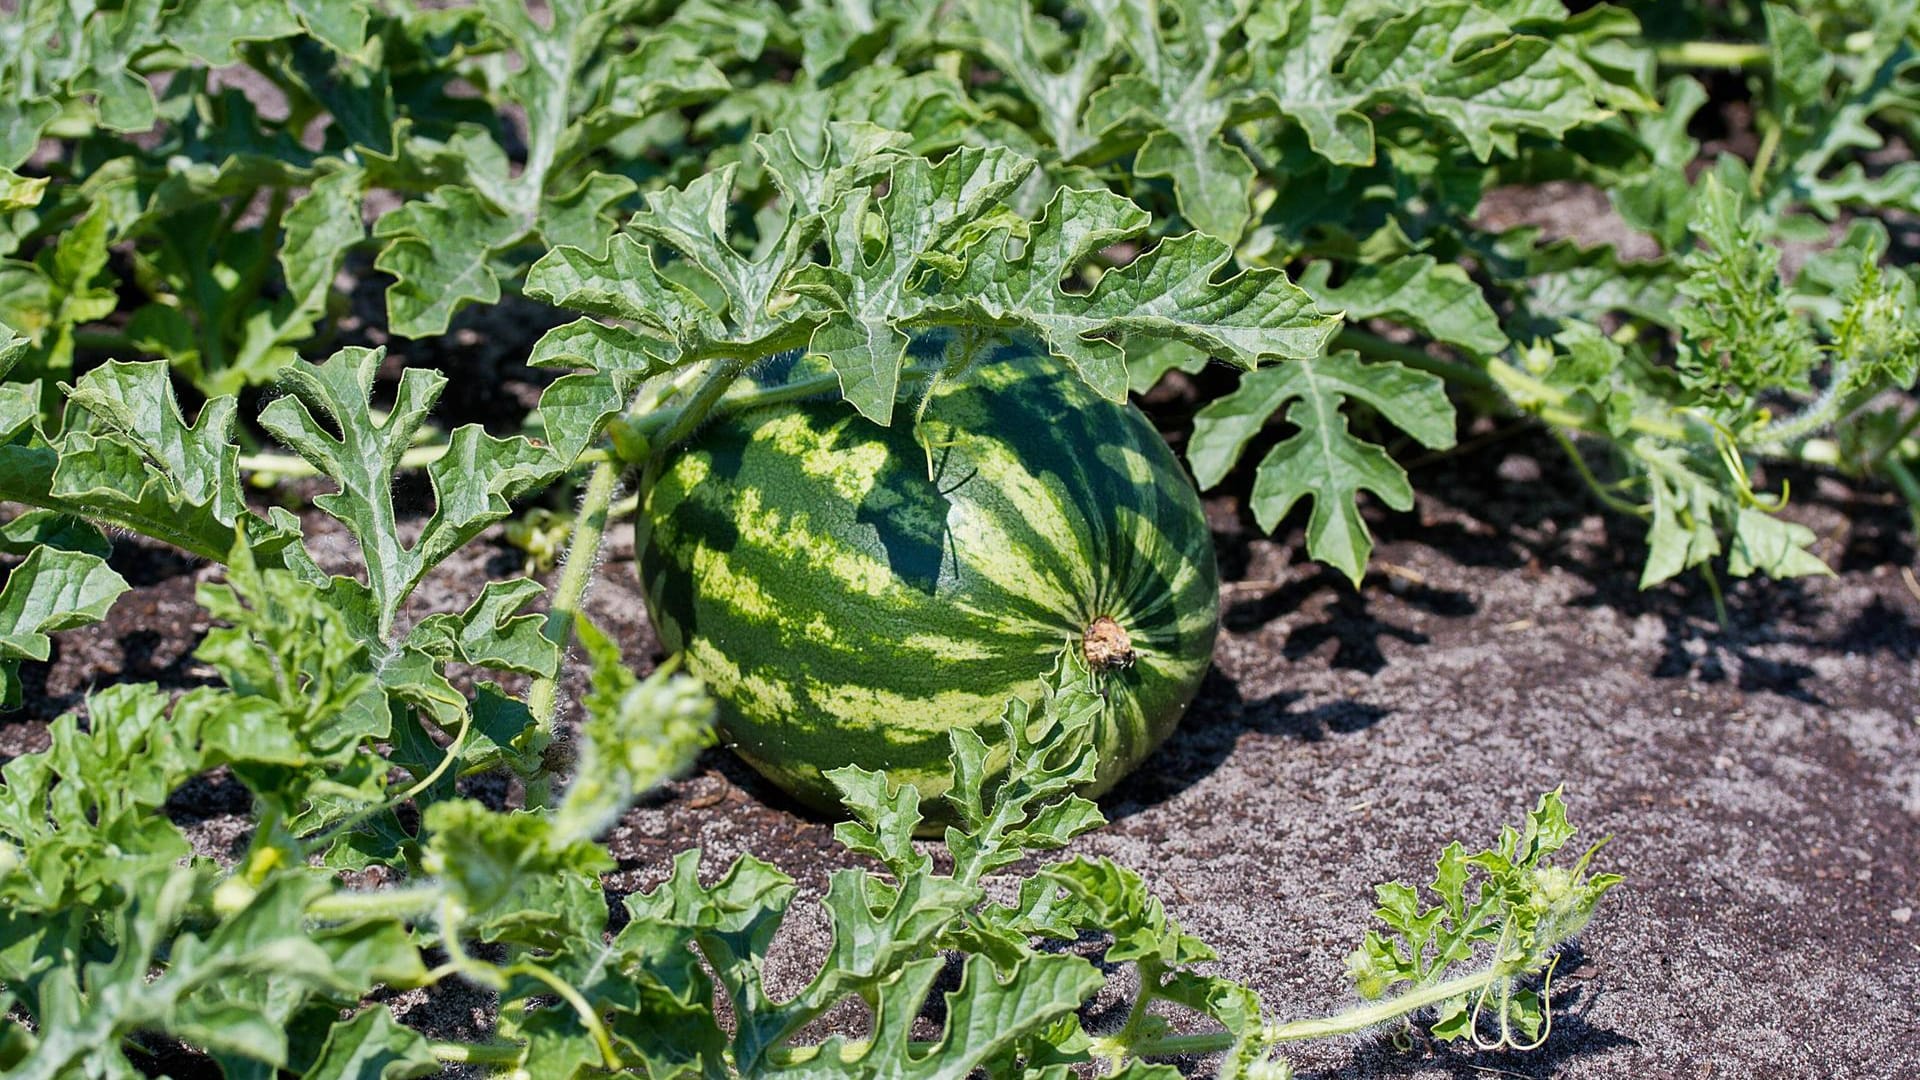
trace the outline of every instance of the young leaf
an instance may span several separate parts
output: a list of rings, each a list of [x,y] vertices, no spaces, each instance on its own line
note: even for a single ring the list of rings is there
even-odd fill
[[[616,644],[582,615],[576,622],[576,635],[591,664],[591,691],[581,702],[587,713],[574,778],[552,821],[557,836],[587,839],[599,834],[631,801],[689,766],[698,752],[713,741],[714,704],[695,680],[664,669],[642,681],[633,674]]]
[[[49,634],[103,620],[115,599],[130,587],[99,555],[44,546],[35,548],[6,578],[0,589],[0,710],[20,707],[22,689],[17,675],[22,660],[46,661],[52,647]]]
[[[1034,333],[1098,392],[1117,400],[1126,393],[1127,379],[1122,350],[1111,338],[1118,336],[1177,340],[1249,369],[1268,359],[1316,356],[1337,326],[1337,317],[1319,312],[1310,297],[1275,270],[1246,270],[1220,283],[1214,277],[1232,253],[1221,241],[1199,233],[1163,240],[1125,266],[1105,272],[1089,293],[1069,293],[1060,288],[1098,251],[1144,232],[1148,216],[1126,200],[1108,193],[1061,189],[1015,250],[1013,225],[994,225],[965,253],[966,267],[946,285],[935,303],[997,327]]]
[[[837,789],[842,805],[853,818],[835,825],[834,838],[850,851],[877,859],[898,881],[932,871],[931,857],[913,848],[913,834],[922,822],[918,789],[910,784],[892,784],[886,774],[849,765],[827,771],[824,775]]]
[[[171,867],[140,880],[123,910],[110,959],[87,965],[83,973],[60,971],[68,982],[59,993],[44,995],[39,1044],[14,1076],[46,1080],[72,1075],[131,1075],[133,1070],[121,1053],[121,1039],[143,1030],[164,1030],[220,1055],[275,1067],[288,1063],[287,1020],[302,1003],[319,995],[336,1002],[354,1000],[380,982],[404,986],[424,980],[425,970],[402,932],[392,923],[369,928],[384,939],[370,946],[368,928],[310,933],[303,909],[325,886],[311,875],[292,873],[275,877],[238,912],[205,931],[174,934],[184,928],[196,873]],[[215,989],[244,979],[263,992],[222,993]],[[150,973],[164,960],[164,970],[155,978]]]
[[[1362,267],[1336,287],[1328,284],[1333,265],[1330,261],[1315,262],[1297,282],[1323,309],[1343,311],[1348,321],[1384,317],[1419,330],[1433,339],[1482,355],[1496,355],[1508,346],[1508,338],[1480,289],[1459,265],[1441,264],[1429,255],[1401,257],[1381,266]]]
[[[1008,151],[964,148],[934,166],[917,157],[907,157],[891,171],[888,191],[875,208],[885,238],[876,251],[868,239],[870,200],[865,189],[855,189],[829,213],[825,238],[831,255],[827,266],[805,266],[790,278],[794,290],[828,304],[832,312],[811,334],[809,352],[830,364],[839,377],[843,396],[868,418],[883,424],[889,423],[909,337],[898,325],[916,315],[926,302],[913,287],[931,259],[954,235],[1015,188],[1034,164]]]
[[[591,150],[659,113],[717,97],[730,87],[724,75],[680,39],[649,36],[633,51],[606,57],[609,46],[623,37],[612,28],[628,14],[632,4],[597,5],[561,0],[543,23],[516,2],[493,0],[481,6],[489,32],[522,60],[518,69],[498,73],[497,98],[524,116],[525,161],[517,173],[509,176],[503,146],[477,130],[463,141],[464,183],[443,185],[428,199],[384,216],[374,233],[388,241],[375,266],[397,277],[387,293],[393,330],[415,338],[444,332],[453,314],[472,301],[493,302],[500,294],[494,260],[508,248],[535,236],[547,245],[574,244],[601,235],[600,214],[633,189],[630,180],[596,173],[582,177],[569,167]]]
[[[433,1055],[425,1037],[415,1030],[397,1023],[386,1006],[374,1005],[334,1025],[327,1035],[316,1061],[301,1076],[301,1080],[410,1080],[432,1076],[442,1072],[441,1063]]]
[[[178,499],[189,506],[205,506],[213,518],[230,530],[244,509],[238,485],[237,447],[231,442],[235,402],[230,398],[216,398],[206,405],[194,425],[186,424],[171,388],[166,362],[112,363],[87,373],[67,392],[71,402],[114,436],[117,444],[131,449],[142,462],[162,466],[156,479],[168,480]],[[63,456],[63,471],[72,471],[76,456],[99,443],[92,437],[69,437]],[[76,485],[70,482],[57,485],[77,495]]]
[[[112,910],[147,870],[168,868],[191,852],[184,835],[160,810],[175,790],[205,767],[196,740],[171,718],[166,695],[151,685],[120,685],[93,692],[86,701],[90,729],[82,729],[77,715],[65,714],[48,726],[49,749],[15,758],[0,769],[0,852],[11,852],[18,860],[0,879],[0,898],[9,910],[42,914],[48,932],[61,933],[59,913]],[[16,991],[35,977],[32,971],[7,966],[0,974]],[[10,965],[10,947],[0,947],[0,965]]]
[[[1512,993],[1516,981],[1546,970],[1560,947],[1587,924],[1598,902],[1622,880],[1617,874],[1589,874],[1588,865],[1599,844],[1589,849],[1570,868],[1553,865],[1551,859],[1574,836],[1559,790],[1543,795],[1520,829],[1505,826],[1495,847],[1470,855],[1456,842],[1442,851],[1430,889],[1441,903],[1426,907],[1413,887],[1395,882],[1378,886],[1376,917],[1387,924],[1390,933],[1370,931],[1348,959],[1349,973],[1362,997],[1377,1000],[1397,987],[1416,989],[1437,985],[1491,942],[1497,943],[1491,959],[1495,980],[1473,1000],[1453,998],[1441,1006],[1433,1034],[1444,1041],[1475,1036],[1474,1017],[1481,1013],[1501,1030],[1504,1045],[1519,1044],[1506,1032],[1518,1025],[1530,1043],[1541,1025],[1547,1003],[1539,995]]]
[[[7,168],[0,167],[0,213],[10,213],[14,211],[29,209],[37,205],[43,197],[48,183],[47,177],[34,178],[24,177]]]
[[[314,182],[307,193],[292,203],[283,220],[285,235],[278,254],[293,311],[302,322],[310,324],[324,313],[326,298],[346,250],[364,237],[365,228],[361,221],[362,192],[366,180],[362,170],[350,168],[330,173]]]
[[[412,203],[378,218],[373,235],[388,242],[376,260],[375,268],[396,278],[386,294],[392,331],[407,337],[426,337],[446,332],[452,314],[472,302],[495,303],[500,297],[499,283],[490,261],[495,251],[521,238],[526,226],[489,204],[473,189],[449,186],[437,190],[428,200]]]
[[[0,423],[10,436],[28,435],[0,445],[0,497],[122,527],[170,543],[205,559],[222,560],[233,543],[236,524],[245,527],[256,556],[269,563],[306,566],[296,521],[283,509],[262,518],[245,509],[239,486],[237,448],[230,440],[236,402],[230,396],[209,400],[192,426],[185,422],[171,388],[166,364],[112,362],[88,372],[69,391],[75,406],[65,434],[52,446],[41,436],[29,402],[15,394],[0,404]]]
[[[755,359],[804,343],[818,317],[792,304],[784,283],[804,263],[821,228],[821,214],[834,202],[863,184],[871,187],[895,157],[900,137],[865,124],[828,124],[819,132],[819,145],[801,148],[791,132],[757,136],[752,143],[786,200],[776,215],[761,218],[761,244],[746,254],[735,248],[727,217],[739,168],[728,164],[677,189],[649,193],[647,209],[632,218],[631,232],[613,235],[603,256],[562,246],[546,254],[529,272],[528,293],[562,307],[633,321],[652,333],[642,335],[587,319],[551,331],[534,349],[539,362],[567,359],[603,370],[638,370],[649,373],[703,354]],[[671,275],[661,269],[677,260],[687,273]]]
[[[112,214],[105,204],[94,204],[31,262],[0,258],[0,322],[31,341],[15,362],[23,362],[34,376],[63,376],[73,368],[75,332],[80,325],[108,316],[118,307],[109,268],[109,244],[114,240]]]
[[[439,660],[457,660],[471,665],[531,676],[550,676],[558,669],[560,648],[543,634],[545,619],[537,614],[515,614],[544,594],[540,585],[528,578],[487,581],[476,600],[462,613],[437,613],[421,621],[408,636],[407,645]]]
[[[1116,77],[1087,103],[1087,126],[1110,140],[1121,127],[1145,138],[1135,155],[1133,169],[1138,175],[1171,179],[1182,216],[1195,228],[1234,246],[1239,242],[1251,216],[1248,196],[1257,170],[1244,152],[1222,135],[1238,113],[1248,114],[1256,88],[1241,84],[1221,85],[1220,75],[1242,49],[1237,32],[1250,6],[1242,0],[1182,0],[1170,7],[1179,17],[1177,36],[1163,32],[1160,7],[1137,0],[1096,4],[1112,27],[1107,32],[1134,56],[1134,70]]]
[[[1076,37],[1068,35],[1057,22],[1020,0],[976,0],[967,7],[972,33],[968,44],[1019,86],[1037,115],[1039,128],[1061,160],[1072,160],[1099,143],[1099,132],[1087,132],[1082,123],[1090,96],[1099,89],[1113,60],[1116,26],[1107,20],[1095,19]]]
[[[1806,526],[1780,519],[1744,501],[1740,493],[1728,490],[1731,483],[1719,458],[1698,460],[1684,449],[1641,438],[1630,443],[1646,472],[1650,518],[1647,556],[1639,586],[1647,589],[1688,569],[1708,564],[1723,552],[1722,532],[1729,536],[1731,547],[1729,571],[1743,577],[1757,571],[1779,578],[1832,574],[1832,570],[1808,550],[1818,537]]]
[[[946,797],[958,814],[960,826],[947,828],[944,840],[953,858],[956,876],[971,883],[1018,859],[1024,851],[1060,848],[1075,836],[1104,822],[1096,806],[1074,792],[1092,779],[1099,765],[1093,737],[1107,703],[1096,680],[1073,649],[1066,649],[1047,674],[1040,700],[1031,703],[1017,698],[1009,702],[1000,724],[1009,755],[1003,773],[989,773],[989,749],[978,733],[959,727],[950,732],[955,781]]]
[[[537,940],[548,930],[562,930],[578,918],[582,904],[602,905],[598,876],[613,867],[611,857],[588,838],[556,834],[548,814],[530,811],[496,812],[473,800],[452,798],[431,803],[422,818],[428,836],[420,865],[486,936]]]
[[[1246,373],[1236,391],[1206,406],[1197,416],[1187,455],[1202,488],[1218,483],[1237,462],[1250,439],[1285,406],[1285,419],[1299,430],[1269,451],[1257,468],[1252,505],[1262,527],[1272,530],[1300,498],[1312,498],[1313,508],[1307,531],[1308,553],[1360,582],[1372,545],[1371,536],[1354,503],[1361,490],[1371,491],[1390,507],[1404,511],[1412,507],[1412,492],[1404,471],[1382,448],[1353,436],[1340,405],[1349,398],[1360,400],[1425,446],[1436,449],[1453,445],[1455,416],[1439,378],[1392,362],[1363,363],[1356,354],[1344,352]]]
[[[1512,156],[1521,133],[1558,134],[1604,115],[1580,61],[1545,38],[1517,32],[1488,8],[1464,3],[1430,4],[1382,18],[1369,6],[1333,4],[1325,0],[1290,0],[1264,16],[1252,33],[1256,81],[1282,115],[1302,125],[1315,152],[1340,165],[1368,165],[1376,158],[1376,132],[1372,115],[1386,105],[1393,115],[1444,125],[1482,161],[1496,152]]]
[[[865,1074],[868,1069],[911,1078],[961,1077],[972,1074],[1074,1011],[1104,983],[1101,974],[1083,959],[1069,955],[1033,955],[1002,974],[983,958],[971,957],[963,965],[959,988],[945,995],[945,1023],[933,1047],[922,1050],[910,1042],[915,1023],[944,964],[938,957],[905,965],[896,979],[878,991],[873,1035],[864,1052],[857,1052],[843,1036],[828,1040],[813,1057],[774,1075],[802,1077],[845,1077],[848,1057]]]
[[[285,570],[259,568],[244,543],[237,543],[228,560],[226,584],[201,584],[195,597],[211,616],[227,624],[210,630],[194,655],[218,671],[232,692],[184,699],[176,717],[197,732],[209,766],[226,764],[254,792],[266,819],[298,832],[311,831],[377,802],[383,796],[385,767],[373,768],[364,744],[391,736],[393,717],[382,689],[386,673],[375,668],[367,642],[339,600],[342,585],[357,589],[359,583],[339,578],[323,587]],[[274,842],[273,827],[256,831],[255,844]]]
[[[1149,961],[1156,971],[1177,968],[1216,958],[1215,952],[1168,917],[1161,902],[1150,894],[1141,876],[1104,858],[1090,859],[1083,857],[1046,868],[1044,878],[1059,885],[1080,907],[1081,926],[1106,932],[1112,939],[1104,957],[1110,963]]]
[[[401,540],[391,484],[400,459],[445,384],[444,377],[414,368],[403,373],[391,413],[379,423],[370,411],[370,394],[384,351],[348,347],[320,366],[290,368],[285,380],[290,395],[276,399],[261,412],[260,423],[338,485],[336,492],[316,497],[315,504],[342,522],[360,544],[382,640],[389,638],[398,608],[429,570],[485,528],[511,513],[510,500],[545,485],[572,463],[550,448],[537,446],[524,438],[496,439],[470,423],[452,433],[448,452],[427,467],[436,507],[411,547]],[[592,429],[606,417],[573,416],[573,425]]]
[[[1747,216],[1741,198],[1710,174],[1699,192],[1694,230],[1706,247],[1685,260],[1688,275],[1678,289],[1689,301],[1677,311],[1682,347],[1676,363],[1684,383],[1710,406],[1726,408],[1736,417],[1752,405],[1755,397],[1770,390],[1803,388],[1819,357],[1809,324],[1788,308],[1778,272],[1779,251],[1761,243],[1758,226]]]

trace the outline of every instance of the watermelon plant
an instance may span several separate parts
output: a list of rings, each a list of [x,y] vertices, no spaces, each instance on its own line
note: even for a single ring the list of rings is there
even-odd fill
[[[1362,1005],[1309,1021],[1216,975],[1135,872],[1102,860],[1032,861],[1101,822],[1091,798],[1168,734],[1206,665],[1218,608],[1209,537],[1189,480],[1242,494],[1254,518],[1358,583],[1373,547],[1364,513],[1412,507],[1407,455],[1447,450],[1480,417],[1552,431],[1605,509],[1642,524],[1642,583],[1823,573],[1811,532],[1786,516],[1785,466],[1886,483],[1920,512],[1915,276],[1895,225],[1920,207],[1914,0],[1618,6],[1491,0],[1411,5],[1323,0],[686,2],[412,4],[366,0],[21,0],[0,13],[0,619],[0,697],[18,707],[58,633],[103,620],[126,591],[112,538],[138,535],[219,567],[199,588],[206,686],[105,685],[0,773],[0,1068],[22,1077],[123,1076],[188,1067],[234,1075],[414,1077],[454,1063],[545,1078],[624,1070],[653,1075],[1175,1075],[1166,1060],[1205,1054],[1221,1076],[1285,1076],[1285,1042],[1421,1024],[1437,1038],[1522,1049],[1548,1037],[1554,958],[1618,878],[1553,861],[1574,835],[1557,791],[1483,852],[1446,847],[1427,893],[1391,884],[1348,966]],[[692,851],[613,912],[601,833],[715,736],[714,719],[763,771],[851,817],[836,832],[851,857],[822,902],[835,939],[799,995],[775,1001],[765,972],[795,885],[750,856],[712,877]],[[580,613],[607,529],[629,513],[666,662],[645,680]],[[198,855],[165,810],[177,789],[216,769],[249,795],[253,829],[236,859]],[[1633,249],[1492,219],[1482,202],[1496,189],[1598,195]],[[428,611],[421,583],[491,529],[519,537],[532,565],[565,553],[558,577],[459,582]],[[381,996],[460,983],[490,996],[492,1029],[465,1041],[398,1023]],[[537,398],[448,429],[442,393],[488,397],[487,344],[532,325],[513,359],[541,372]],[[1181,463],[1125,399],[1180,379],[1199,402]],[[1133,969],[1118,1025],[1084,1026],[1108,970]],[[472,797],[482,774],[512,778],[509,806]],[[592,679],[570,696],[562,662],[577,647]]]

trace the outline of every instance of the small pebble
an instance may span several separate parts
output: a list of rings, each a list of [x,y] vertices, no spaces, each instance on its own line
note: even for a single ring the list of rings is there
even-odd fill
[[[1908,924],[1913,915],[1913,909],[1907,906],[1903,906],[1893,910],[1891,916],[1894,922],[1903,925]]]
[[[1517,484],[1535,483],[1541,479],[1542,469],[1537,460],[1528,456],[1515,454],[1506,456],[1497,467],[1497,475],[1504,481]]]

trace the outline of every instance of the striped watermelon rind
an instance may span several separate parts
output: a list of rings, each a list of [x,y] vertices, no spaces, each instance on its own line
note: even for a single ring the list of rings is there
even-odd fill
[[[675,454],[644,494],[635,541],[644,593],[659,636],[717,696],[726,737],[745,761],[805,803],[831,809],[837,798],[823,772],[851,763],[916,785],[931,811],[951,782],[948,731],[964,725],[994,744],[1009,697],[1037,698],[1045,674],[1066,645],[1088,656],[1107,703],[1096,729],[1101,765],[1088,795],[1102,793],[1155,749],[1176,726],[1210,663],[1217,628],[1218,580],[1211,540],[1193,485],[1159,435],[1136,407],[1103,400],[1051,360],[1016,354],[976,367],[963,382],[937,388],[921,417],[874,425],[835,399],[786,403],[720,418]]]

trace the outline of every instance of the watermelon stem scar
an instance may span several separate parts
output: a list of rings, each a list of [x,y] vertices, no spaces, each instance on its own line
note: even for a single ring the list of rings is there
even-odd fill
[[[1124,669],[1132,666],[1137,656],[1130,636],[1118,622],[1109,616],[1102,615],[1088,625],[1082,640],[1083,655],[1089,667],[1096,672],[1104,672],[1111,669]]]

